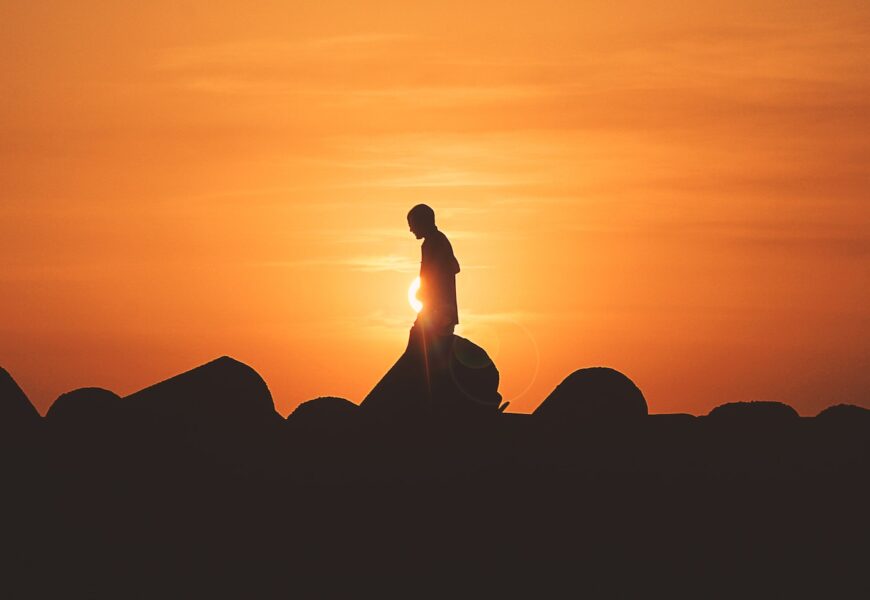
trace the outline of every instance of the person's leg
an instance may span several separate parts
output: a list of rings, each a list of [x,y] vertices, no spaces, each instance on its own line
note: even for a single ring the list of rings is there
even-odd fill
[[[454,325],[443,325],[424,318],[420,315],[416,321],[410,332],[408,345],[406,352],[411,354],[418,365],[420,375],[427,400],[433,408],[448,404],[452,394],[453,387],[450,372],[450,362],[454,337],[453,333]]]

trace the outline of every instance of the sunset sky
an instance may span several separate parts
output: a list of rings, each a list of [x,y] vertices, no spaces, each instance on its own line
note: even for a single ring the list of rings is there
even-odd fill
[[[460,334],[482,345],[494,357],[511,411],[530,412],[569,372],[600,364],[622,370],[642,388],[652,412],[705,413],[723,401],[784,400],[806,416],[841,401],[870,406],[870,4],[865,1],[593,2],[542,1],[244,2],[238,0],[121,2],[0,0],[0,361],[43,413],[60,393],[82,386],[103,386],[123,395],[224,354],[248,363],[265,378],[283,415],[305,400],[328,394],[360,401],[403,351],[414,315],[405,294],[419,266],[420,248],[404,221],[410,206],[430,203],[463,268],[458,278]]]

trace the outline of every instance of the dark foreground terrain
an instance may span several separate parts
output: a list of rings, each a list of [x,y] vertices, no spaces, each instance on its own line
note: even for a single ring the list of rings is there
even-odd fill
[[[511,597],[869,598],[870,590],[870,410],[838,405],[813,418],[801,418],[784,404],[766,403],[724,405],[705,417],[646,414],[646,403],[611,372],[583,370],[545,401],[535,415],[426,413],[389,417],[332,397],[306,402],[285,420],[276,414],[266,385],[251,368],[226,357],[125,398],[100,389],[83,389],[61,396],[44,419],[39,417],[10,376],[0,370],[0,467],[2,471],[2,544],[0,598],[34,598]],[[603,373],[616,387],[586,383]]]

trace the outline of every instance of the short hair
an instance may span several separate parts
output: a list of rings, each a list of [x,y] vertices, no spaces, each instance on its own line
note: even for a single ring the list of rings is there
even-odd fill
[[[432,208],[425,204],[417,204],[408,212],[408,220],[426,226],[434,226],[435,222],[435,214]]]

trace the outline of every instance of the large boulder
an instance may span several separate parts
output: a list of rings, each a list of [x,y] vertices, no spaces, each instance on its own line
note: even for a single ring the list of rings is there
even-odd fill
[[[333,397],[321,397],[301,403],[286,419],[288,425],[296,428],[333,429],[343,428],[356,422],[359,412],[359,407],[352,402],[343,398]]]
[[[102,388],[95,387],[79,388],[58,397],[49,409],[46,415],[47,421],[52,424],[64,427],[87,428],[96,428],[106,426],[111,426],[111,422],[118,418],[121,408],[121,398],[113,392]]]
[[[455,392],[461,399],[460,401],[474,404],[484,410],[498,409],[502,398],[498,391],[500,375],[492,360],[483,348],[460,336],[454,336],[450,363],[449,364],[451,379]]]
[[[837,404],[822,410],[812,421],[818,425],[820,431],[832,438],[829,448],[833,448],[847,442],[847,438],[851,440],[862,440],[862,451],[855,452],[855,456],[867,456],[867,452],[870,447],[870,409],[850,404]]]
[[[73,476],[84,485],[89,485],[96,489],[108,484],[105,480],[105,472],[117,472],[129,466],[126,459],[129,443],[134,441],[125,427],[123,402],[119,396],[112,391],[95,387],[77,389],[60,395],[50,407],[45,419],[49,435],[48,446],[51,450],[53,463]]]
[[[496,414],[502,398],[498,392],[499,374],[493,362],[484,349],[466,339],[456,335],[446,338],[444,352],[447,359],[440,368],[431,361],[431,347],[429,357],[421,349],[413,331],[408,346],[400,358],[365,398],[360,406],[366,414],[401,418],[437,415],[451,419],[475,415]]]
[[[41,417],[20,387],[6,370],[0,367],[0,432],[14,433],[23,429],[29,429],[39,425]]]
[[[799,416],[795,409],[788,405],[781,402],[771,401],[752,401],[748,402],[735,402],[727,403],[717,406],[706,416],[710,422],[723,423],[731,423],[743,425],[773,425],[798,421]]]
[[[628,377],[616,370],[604,367],[595,367],[577,370],[566,378],[538,407],[533,414],[537,417],[555,420],[583,421],[612,420],[630,420],[647,416],[648,408],[644,397],[640,390]]]
[[[821,411],[816,418],[821,421],[841,423],[861,423],[870,424],[870,409],[850,404],[836,404],[828,407]]]
[[[383,417],[408,417],[419,414],[423,408],[426,391],[425,384],[425,371],[416,357],[406,350],[363,400],[360,405],[361,410],[368,415],[377,415]]]
[[[232,358],[225,356],[126,396],[123,401],[132,418],[137,414],[159,420],[205,427],[213,426],[234,428],[273,424],[282,420],[281,416],[276,412],[271,394],[265,382],[254,369]]]

